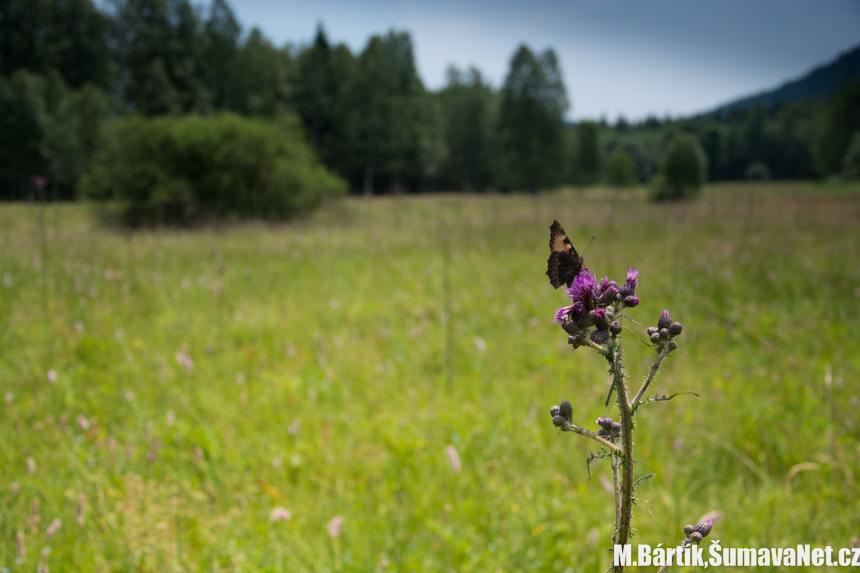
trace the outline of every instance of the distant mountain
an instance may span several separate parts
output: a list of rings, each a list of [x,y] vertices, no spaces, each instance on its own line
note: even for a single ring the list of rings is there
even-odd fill
[[[786,83],[775,89],[739,99],[735,101],[725,104],[706,114],[716,118],[723,118],[735,112],[751,109],[759,99],[767,110],[777,105],[805,99],[826,99],[834,95],[848,80],[860,80],[860,45],[848,51],[843,53],[830,63],[819,66],[800,78]]]

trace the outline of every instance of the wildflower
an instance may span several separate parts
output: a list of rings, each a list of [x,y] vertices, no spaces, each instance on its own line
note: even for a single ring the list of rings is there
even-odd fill
[[[668,310],[663,310],[658,321],[657,325],[658,329],[667,329],[672,323],[671,315]]]
[[[639,271],[635,270],[635,265],[632,269],[628,268],[626,281],[620,289],[621,295],[625,298],[631,297],[635,294],[635,289],[638,284],[638,279]]]
[[[613,420],[608,417],[599,417],[596,421],[597,425],[606,430],[611,430],[613,424]]]
[[[640,302],[639,298],[635,296],[628,296],[624,298],[624,306],[632,308],[638,306]]]
[[[58,518],[52,521],[46,530],[46,533],[49,539],[55,535],[60,528],[62,523],[60,519]]]
[[[454,473],[459,473],[462,468],[461,462],[456,448],[452,445],[449,445],[444,448],[445,453],[448,458],[450,464]],[[333,537],[337,537],[334,534]]]
[[[555,315],[554,322],[563,324],[571,320],[570,316],[575,306],[571,305],[571,306],[564,307],[558,310]]]
[[[574,303],[578,302],[582,302],[589,308],[594,308],[596,280],[587,268],[583,268],[581,272],[575,277],[571,287],[567,290],[571,296]]]
[[[335,516],[328,522],[327,527],[328,534],[333,538],[337,538],[340,534],[341,529],[345,521],[345,517],[339,515]]]
[[[49,383],[53,385],[56,384],[58,376],[56,370],[52,369],[50,369],[47,373],[47,379]]]
[[[689,524],[688,524],[683,527],[683,531],[688,538],[693,532],[695,530],[693,525]]]
[[[36,469],[36,464],[35,459],[31,456],[29,457],[28,457],[26,461],[28,473],[32,475],[35,474],[37,467]]]
[[[269,516],[269,520],[271,523],[284,522],[290,521],[292,516],[290,511],[282,507],[279,506],[274,508],[271,512]]]
[[[679,322],[673,322],[668,328],[670,335],[674,336],[678,336],[682,331],[682,324]]]

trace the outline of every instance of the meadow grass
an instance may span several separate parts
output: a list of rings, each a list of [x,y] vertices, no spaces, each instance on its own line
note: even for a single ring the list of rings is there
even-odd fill
[[[640,306],[629,312],[645,329],[667,308],[684,326],[680,349],[665,366],[654,388],[661,394],[689,390],[699,394],[641,408],[637,430],[637,474],[658,474],[638,491],[634,542],[678,544],[682,526],[713,510],[724,514],[711,535],[725,546],[849,545],[860,532],[860,382],[860,188],[801,184],[711,185],[701,200],[686,204],[647,204],[641,192],[565,191],[534,196],[452,195],[350,199],[328,206],[308,221],[281,226],[247,225],[187,231],[99,231],[85,205],[0,205],[0,568],[32,572],[40,562],[54,571],[598,571],[607,567],[613,510],[606,460],[595,462],[590,481],[584,464],[593,443],[553,428],[548,408],[566,398],[574,404],[574,422],[596,430],[594,419],[613,411],[603,406],[609,382],[604,361],[585,348],[572,353],[552,316],[566,299],[545,277],[549,224],[558,218],[580,250],[596,235],[585,256],[586,266],[620,281],[633,263],[640,271]],[[654,352],[625,333],[626,362],[635,392]],[[326,526],[335,515],[345,518],[339,537],[331,538]],[[455,472],[445,447],[453,445],[463,469]],[[289,511],[289,519],[269,519],[278,506]],[[49,539],[46,531],[55,518],[62,524]]]

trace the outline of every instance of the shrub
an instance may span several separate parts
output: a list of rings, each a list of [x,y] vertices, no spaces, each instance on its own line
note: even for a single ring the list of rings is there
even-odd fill
[[[860,179],[860,131],[856,131],[854,134],[843,158],[842,171],[843,176],[848,179]]]
[[[230,113],[211,117],[189,116],[148,119],[132,116],[110,122],[103,129],[98,152],[90,170],[81,182],[81,192],[91,199],[118,199],[123,206],[123,223],[130,225],[162,223],[185,224],[206,219],[222,219],[230,217],[251,217],[272,220],[285,220],[305,213],[319,205],[325,195],[343,194],[347,185],[324,167],[306,141],[295,118],[284,117],[273,120],[247,119]]]
[[[745,168],[744,175],[747,180],[758,180],[762,181],[766,180],[770,180],[771,176],[769,167],[765,162],[759,161],[754,161]]]
[[[652,192],[656,200],[678,200],[690,198],[698,194],[701,190],[706,178],[707,168],[707,158],[697,137],[691,134],[679,134],[671,141],[664,155],[660,171],[652,181]]]
[[[632,158],[629,153],[623,150],[618,150],[608,159],[606,170],[606,180],[609,185],[617,187],[629,187],[637,182],[636,166]]]

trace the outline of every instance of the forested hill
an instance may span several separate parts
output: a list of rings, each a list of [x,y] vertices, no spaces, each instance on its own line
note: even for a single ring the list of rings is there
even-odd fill
[[[806,99],[828,99],[835,94],[850,80],[860,80],[860,44],[854,48],[842,54],[830,63],[817,67],[798,79],[790,81],[775,89],[739,99],[721,106],[706,114],[718,119],[723,118],[736,112],[745,112],[751,110],[757,101],[761,101],[765,109],[769,110],[779,104],[784,104]]]

